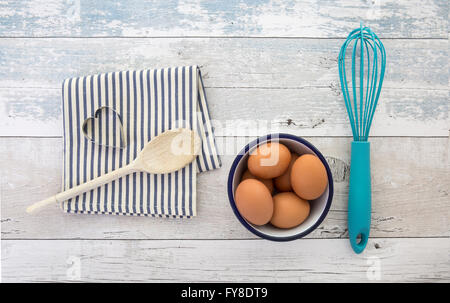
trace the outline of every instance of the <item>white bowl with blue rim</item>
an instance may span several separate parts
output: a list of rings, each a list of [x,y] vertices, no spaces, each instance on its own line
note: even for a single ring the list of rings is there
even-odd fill
[[[230,204],[238,220],[252,233],[262,238],[274,241],[289,241],[304,237],[318,227],[325,218],[331,206],[333,195],[333,181],[331,172],[328,164],[319,150],[306,140],[300,137],[288,134],[279,133],[260,137],[246,145],[236,157],[231,166],[228,178],[228,195]],[[290,151],[299,155],[308,154],[312,154],[317,156],[325,166],[328,178],[328,186],[322,195],[317,199],[310,201],[310,213],[307,219],[298,226],[288,229],[282,229],[275,227],[269,223],[262,226],[255,225],[247,221],[239,212],[236,206],[234,198],[235,192],[243,174],[247,168],[247,161],[250,153],[260,145],[269,142],[278,142],[286,146]]]

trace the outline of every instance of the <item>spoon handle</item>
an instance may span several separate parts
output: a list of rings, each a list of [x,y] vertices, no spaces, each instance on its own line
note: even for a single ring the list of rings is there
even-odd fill
[[[57,203],[62,202],[77,196],[88,191],[96,188],[119,178],[135,172],[139,170],[135,168],[135,163],[133,162],[128,165],[120,168],[98,177],[91,180],[85,183],[79,185],[57,194],[51,197],[38,202],[30,206],[26,209],[27,213],[33,213],[42,208],[48,205]]]

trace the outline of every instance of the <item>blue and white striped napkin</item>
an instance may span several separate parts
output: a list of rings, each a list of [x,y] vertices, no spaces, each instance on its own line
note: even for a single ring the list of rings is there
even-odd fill
[[[129,163],[136,158],[138,153],[149,140],[166,130],[179,127],[185,127],[196,130],[203,141],[202,152],[195,162],[176,172],[160,175],[141,173],[134,173],[62,203],[63,211],[70,213],[85,213],[148,216],[189,217],[196,215],[196,173],[219,168],[221,163],[216,147],[200,71],[196,66],[179,67],[150,70],[116,72],[64,80],[62,88],[64,141],[64,157],[63,190],[70,188]],[[90,131],[89,138],[83,131],[83,124]],[[104,108],[111,109],[108,114],[101,114]],[[124,132],[118,131],[121,124]]]

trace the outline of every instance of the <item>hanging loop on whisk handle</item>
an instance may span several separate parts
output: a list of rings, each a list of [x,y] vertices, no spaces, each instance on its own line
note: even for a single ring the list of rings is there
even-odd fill
[[[353,141],[351,147],[351,158],[350,179],[348,205],[348,227],[350,242],[353,249],[358,254],[364,250],[368,241],[370,231],[371,215],[371,185],[370,162],[370,143],[367,141]]]

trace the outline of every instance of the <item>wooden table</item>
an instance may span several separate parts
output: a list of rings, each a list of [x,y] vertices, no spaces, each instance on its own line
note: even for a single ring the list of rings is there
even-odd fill
[[[267,1],[255,2],[164,1],[148,4],[130,1],[117,4],[107,1],[52,0],[48,1],[3,1],[0,5],[0,94],[1,243],[2,277],[4,282],[23,281],[286,281],[295,282],[450,281],[450,216],[448,16],[448,1],[431,0],[353,1]],[[226,149],[222,169],[198,175],[198,216],[191,219],[171,219],[93,215],[69,215],[54,207],[36,217],[25,215],[25,206],[60,191],[62,158],[61,83],[67,77],[119,70],[198,64],[203,72],[212,117],[218,125],[233,119],[233,127],[217,128],[218,149]],[[335,192],[332,207],[325,221],[306,238],[287,243],[275,243],[257,238],[240,225],[229,207],[225,183],[234,153],[255,136],[266,134],[267,130],[285,132],[305,137],[318,147],[327,158],[334,174]],[[346,34],[359,25],[361,19],[383,39],[387,53],[387,74],[371,132],[373,205],[371,238],[364,254],[354,255],[347,238],[347,198],[351,131],[339,87],[337,56]]]

